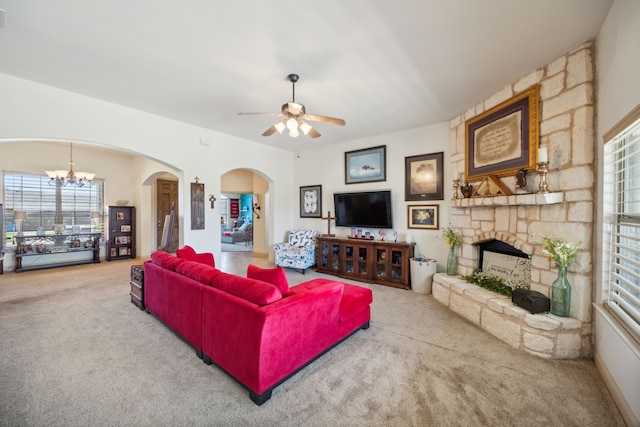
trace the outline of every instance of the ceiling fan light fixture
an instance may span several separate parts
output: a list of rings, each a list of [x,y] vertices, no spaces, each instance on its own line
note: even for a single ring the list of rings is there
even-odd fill
[[[300,130],[305,134],[303,135],[308,135],[309,131],[313,128],[309,124],[303,121],[300,125]]]
[[[274,125],[277,131],[281,134],[286,127],[282,120]]]
[[[280,135],[285,129],[289,129],[289,136],[294,138],[299,136],[301,131],[304,135],[308,135],[312,138],[317,138],[322,135],[304,120],[329,123],[335,125],[343,126],[347,123],[342,119],[312,114],[307,114],[305,106],[296,102],[295,97],[295,84],[299,79],[298,74],[291,74],[287,77],[292,84],[292,100],[281,105],[281,113],[237,113],[241,115],[264,115],[285,117],[284,119],[268,128],[262,135],[266,137],[273,135],[277,131]]]
[[[289,102],[288,105],[288,110],[291,114],[295,115],[299,115],[302,111],[303,113],[303,105],[293,102]]]
[[[286,123],[286,127],[291,131],[297,130],[298,126],[298,123],[296,119],[294,118],[289,118]]]

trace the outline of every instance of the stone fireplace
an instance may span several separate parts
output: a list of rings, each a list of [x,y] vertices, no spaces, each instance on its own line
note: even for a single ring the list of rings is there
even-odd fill
[[[464,171],[465,151],[465,121],[487,110],[536,84],[540,84],[540,103],[539,146],[548,148],[550,165],[547,180],[551,193],[537,193],[538,175],[530,172],[526,192],[517,192],[515,177],[505,177],[500,180],[513,194],[494,197],[454,199],[450,202],[450,225],[462,233],[462,244],[459,250],[459,276],[469,275],[479,266],[479,244],[495,240],[501,241],[530,256],[530,288],[549,296],[552,282],[557,278],[557,268],[543,252],[541,243],[544,235],[577,243],[580,248],[576,261],[569,269],[569,280],[572,286],[571,318],[562,318],[548,314],[533,314],[513,305],[509,299],[465,282],[462,278],[438,274],[434,278],[433,292],[435,298],[468,319],[517,348],[545,357],[558,358],[590,357],[591,353],[591,309],[593,286],[593,251],[595,175],[594,166],[594,99],[593,42],[586,42],[543,67],[534,71],[451,121],[450,146],[453,176],[458,176]]]
[[[530,286],[531,278],[531,264],[530,255],[501,240],[491,239],[476,244],[479,250],[479,256],[477,268],[481,271],[497,276],[506,281],[510,281],[528,287]]]

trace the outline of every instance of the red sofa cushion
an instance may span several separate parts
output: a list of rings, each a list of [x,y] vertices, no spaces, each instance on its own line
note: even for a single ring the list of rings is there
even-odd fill
[[[215,262],[213,254],[209,253],[197,253],[191,246],[186,245],[181,249],[177,249],[176,254],[177,257],[185,260],[198,262],[204,264],[212,266],[210,267],[215,267]]]
[[[152,253],[151,256],[151,260],[156,264],[171,271],[175,271],[176,267],[184,261],[184,260],[170,254],[164,251],[159,250]]]
[[[199,282],[204,284],[209,285],[214,276],[220,272],[212,266],[201,263],[194,261],[186,261],[186,260],[180,264],[176,268],[176,273],[180,274]]]
[[[282,267],[268,268],[262,268],[252,264],[250,264],[247,269],[247,276],[248,278],[260,280],[272,284],[278,288],[283,296],[287,296],[291,294],[285,271]]]
[[[258,280],[243,277],[219,271],[212,279],[210,283],[213,287],[258,305],[266,305],[282,299],[282,294],[277,287],[269,283]]]

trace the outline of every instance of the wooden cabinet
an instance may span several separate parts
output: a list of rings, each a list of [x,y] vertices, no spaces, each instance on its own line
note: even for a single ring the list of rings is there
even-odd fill
[[[414,243],[396,243],[370,240],[350,239],[331,237],[318,237],[317,266],[319,272],[327,273],[354,280],[381,284],[406,289],[410,289],[409,259],[414,256]]]
[[[106,257],[107,261],[134,258],[136,257],[135,228],[135,207],[129,206],[108,206],[107,215],[107,228]]]
[[[87,233],[86,232],[57,234],[50,231],[40,235],[34,234],[14,235],[16,242],[16,272],[92,263],[100,263],[99,255],[100,249],[99,245],[101,233]]]
[[[145,310],[144,297],[144,265],[137,265],[135,266],[131,266],[130,293],[131,302],[135,305],[141,310]]]

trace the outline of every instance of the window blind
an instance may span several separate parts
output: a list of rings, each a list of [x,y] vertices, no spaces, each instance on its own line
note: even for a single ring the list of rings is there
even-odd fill
[[[14,172],[4,172],[3,177],[5,224],[5,233],[9,230],[13,230],[13,211],[18,210],[26,211],[28,219],[23,222],[23,232],[36,231],[37,227],[43,227],[47,230],[51,230],[53,226],[56,208],[56,186],[50,184],[50,178],[44,175],[29,174]],[[63,223],[68,226],[77,225],[88,228],[92,226],[90,215],[92,211],[102,212],[102,208],[104,204],[104,181],[95,179],[81,187],[74,185],[61,186],[61,194]],[[101,220],[95,225],[101,227]]]
[[[607,290],[607,304],[614,314],[640,339],[640,119],[626,130],[605,145],[604,196],[605,218],[604,239],[609,245],[609,261],[604,271],[608,271]]]

